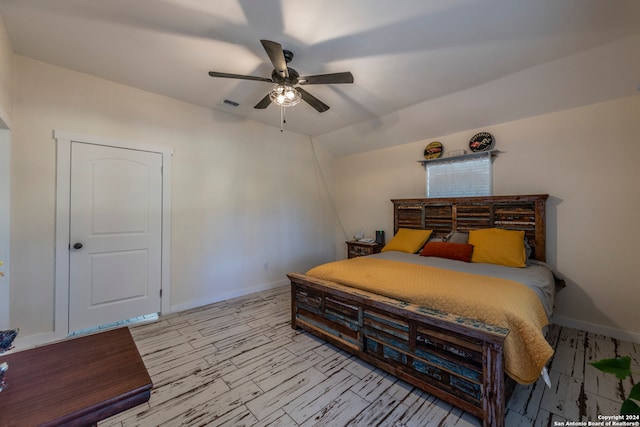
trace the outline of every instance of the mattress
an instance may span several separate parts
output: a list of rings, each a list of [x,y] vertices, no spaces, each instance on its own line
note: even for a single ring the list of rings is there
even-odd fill
[[[526,268],[507,267],[493,264],[477,263],[471,263],[435,257],[424,257],[416,254],[394,251],[389,251],[369,256],[376,258],[429,266],[468,273],[501,278],[518,282],[533,290],[539,298],[548,318],[552,316],[555,294],[555,280],[551,269],[547,264],[534,260],[529,260]]]

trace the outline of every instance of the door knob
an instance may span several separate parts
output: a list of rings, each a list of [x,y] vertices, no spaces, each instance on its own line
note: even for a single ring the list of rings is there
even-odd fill
[[[74,249],[81,249],[83,246],[83,244],[79,242],[77,244],[76,242],[73,246]]]

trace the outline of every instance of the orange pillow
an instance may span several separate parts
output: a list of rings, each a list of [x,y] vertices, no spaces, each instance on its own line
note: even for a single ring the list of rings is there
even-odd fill
[[[430,256],[462,261],[467,262],[471,261],[473,250],[473,245],[469,244],[442,242],[428,242],[424,247],[420,254],[422,256]]]

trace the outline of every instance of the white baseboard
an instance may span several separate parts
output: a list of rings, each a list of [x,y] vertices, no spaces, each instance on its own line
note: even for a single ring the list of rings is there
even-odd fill
[[[179,312],[200,307],[233,298],[239,297],[262,291],[273,289],[282,286],[284,286],[290,283],[288,279],[284,279],[277,282],[267,283],[248,288],[243,288],[206,298],[196,300],[192,300],[188,302],[170,306],[170,313]]]
[[[569,327],[607,336],[618,339],[636,343],[640,343],[640,333],[601,325],[577,320],[561,316],[553,315],[549,322],[562,326]]]

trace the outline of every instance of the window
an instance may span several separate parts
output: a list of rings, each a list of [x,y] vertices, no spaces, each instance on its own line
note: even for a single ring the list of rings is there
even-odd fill
[[[426,196],[430,198],[492,195],[492,152],[483,152],[462,156],[432,160],[423,162],[426,172]]]

